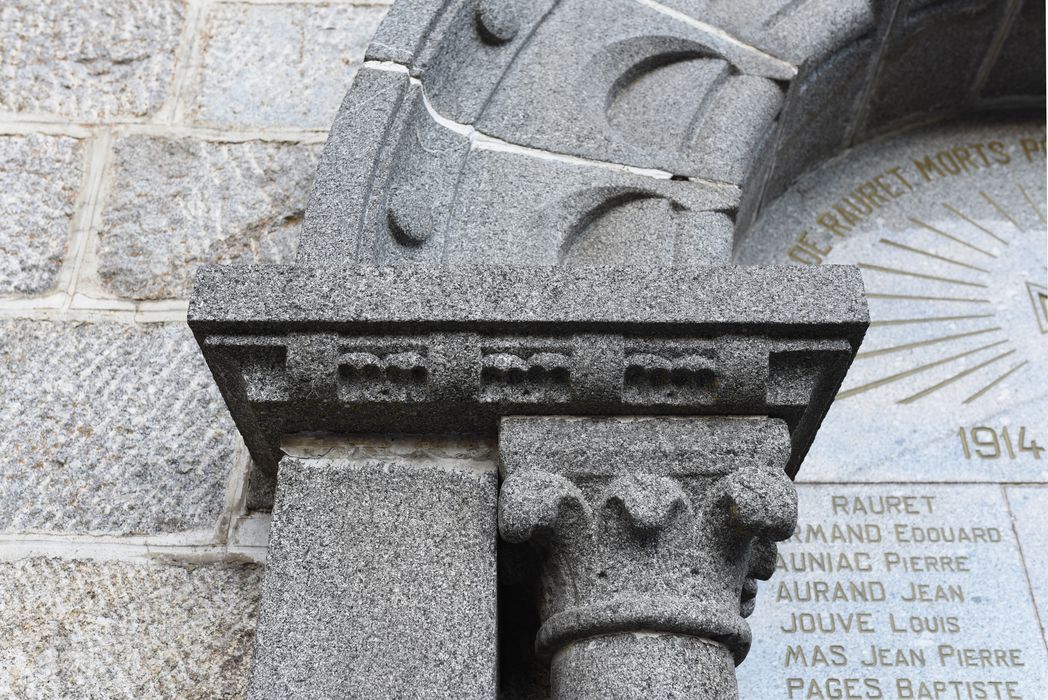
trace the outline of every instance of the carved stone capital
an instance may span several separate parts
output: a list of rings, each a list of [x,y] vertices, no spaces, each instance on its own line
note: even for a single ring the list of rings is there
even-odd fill
[[[797,521],[797,497],[792,483],[784,470],[791,451],[789,432],[784,421],[769,418],[697,417],[618,418],[512,417],[501,421],[500,454],[504,481],[498,508],[501,537],[512,542],[530,542],[540,553],[543,564],[542,624],[535,645],[540,654],[551,658],[576,643],[612,635],[654,633],[712,641],[728,649],[735,664],[742,663],[752,641],[746,618],[753,610],[757,579],[768,579],[774,570],[775,542],[789,537]]]

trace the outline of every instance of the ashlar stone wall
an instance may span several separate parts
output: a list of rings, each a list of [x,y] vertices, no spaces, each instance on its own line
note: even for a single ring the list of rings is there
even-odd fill
[[[332,118],[388,3],[382,0],[5,0],[0,5],[0,438],[0,698],[241,698],[249,662],[268,525],[266,514],[245,514],[242,502],[247,455],[184,322],[193,270],[201,263],[278,262],[292,258],[319,151]]]

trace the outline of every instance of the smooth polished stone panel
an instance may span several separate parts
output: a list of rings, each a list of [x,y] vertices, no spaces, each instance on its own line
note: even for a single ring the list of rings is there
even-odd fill
[[[887,700],[1005,698],[1039,698],[1048,681],[1048,659],[1002,488],[995,485],[802,485],[798,485],[800,521],[794,537],[779,544],[777,570],[750,619],[754,640],[750,655],[738,671],[741,698],[883,698]],[[1030,514],[1043,524],[1044,514]]]
[[[497,478],[491,447],[470,444],[379,441],[374,444],[283,446],[294,455],[281,461],[250,694],[256,700],[286,698],[494,698],[496,683],[496,512]]]
[[[763,213],[740,252],[741,261],[753,264],[791,263],[801,267],[852,263],[861,269],[870,310],[871,325],[800,473],[801,481],[929,481],[1042,482],[1048,480],[1048,394],[1041,380],[1046,371],[1045,332],[1045,193],[1044,118],[952,123],[909,131],[880,142],[865,144],[807,174]]]
[[[1006,486],[1006,494],[1012,513],[1016,532],[1022,552],[1027,575],[1038,610],[1042,631],[1048,635],[1048,488],[1041,486]]]

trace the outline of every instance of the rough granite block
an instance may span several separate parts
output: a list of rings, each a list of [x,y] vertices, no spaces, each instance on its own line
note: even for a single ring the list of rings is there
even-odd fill
[[[580,266],[513,267],[499,266],[337,266],[311,268],[249,265],[200,268],[189,313],[190,323],[198,333],[220,332],[261,322],[273,330],[314,322],[330,329],[352,325],[411,323],[420,328],[469,326],[470,330],[516,323],[521,332],[532,323],[546,331],[570,325],[572,332],[624,323],[635,333],[672,329],[677,336],[705,332],[719,334],[730,328],[739,334],[759,325],[760,332],[775,335],[801,332],[806,335],[839,334],[857,341],[864,332],[868,315],[857,268],[829,265],[814,268],[721,266],[684,268],[652,268]],[[254,332],[267,330],[260,324]]]
[[[344,93],[363,57],[365,47],[386,11],[385,7],[311,4],[262,5],[231,3],[215,5],[208,16],[202,65],[192,112],[194,121],[218,125],[325,129],[329,127]]]
[[[710,210],[726,210],[736,205],[735,192],[695,183],[656,179],[614,170],[538,159],[514,153],[476,150],[471,153],[460,179],[458,194],[443,243],[442,259],[449,264],[559,265],[566,264],[657,266],[728,263],[723,215]]]
[[[413,75],[423,80],[430,103],[441,115],[461,123],[472,123],[480,114],[521,50],[531,39],[534,32],[558,3],[554,0],[532,0],[528,2],[507,2],[503,0],[483,0],[479,2],[450,3],[435,25],[430,25],[425,43],[409,63]],[[383,34],[388,38],[390,31]]]
[[[950,113],[961,110],[968,102],[972,85],[1004,14],[1007,4],[993,0],[902,0],[886,40],[862,131],[863,137],[938,113]]]
[[[65,257],[70,234],[70,225],[82,173],[82,149],[78,140],[65,137],[35,134],[26,136],[0,136],[0,272],[0,295],[45,293],[54,288],[60,267]]]
[[[537,599],[541,626],[534,642],[540,657],[551,658],[552,698],[688,698],[714,700],[736,698],[734,668],[745,659],[752,637],[745,619],[753,612],[756,581],[769,579],[774,569],[774,543],[792,534],[797,518],[797,495],[783,470],[790,452],[790,437],[783,421],[757,417],[660,418],[528,417],[503,418],[499,438],[500,470],[504,478],[499,503],[499,533],[508,543],[530,542],[542,566],[542,595]]]
[[[226,409],[190,335],[182,324],[141,326],[9,320],[0,324],[0,381],[5,398],[0,409],[0,531],[130,535],[167,533],[216,527],[221,511],[237,438]]]
[[[186,3],[182,0],[5,0],[0,10],[0,112],[58,115],[80,121],[102,121],[112,119],[147,118],[156,113],[168,96],[173,83],[176,50],[185,19]]]
[[[1014,18],[994,64],[983,87],[982,97],[990,99],[1015,97],[1040,99],[1043,105],[1046,79],[1046,64],[1044,60],[1038,60],[1045,50],[1046,36],[1046,3],[1041,0],[1025,0]]]
[[[401,0],[393,5],[375,32],[374,39],[367,48],[366,60],[388,61],[407,65],[411,64],[416,53],[427,33],[435,16],[440,13],[447,0]]]
[[[144,299],[185,298],[196,267],[202,263],[290,262],[294,253],[320,149],[320,145],[253,141],[238,143],[215,143],[188,138],[172,139],[130,135],[115,143],[112,183],[105,199],[97,253],[99,278],[105,289],[116,296]]]
[[[394,448],[374,451],[322,450],[323,458],[285,458],[281,465],[251,683],[252,699],[317,698],[494,698],[496,680],[496,512],[497,478],[490,450],[468,455],[435,448],[401,451]]]
[[[805,66],[790,87],[780,121],[774,165],[763,193],[763,203],[773,201],[802,174],[847,147],[847,139],[857,117],[874,43],[872,37],[867,36],[847,44],[837,51]]]
[[[617,418],[551,418],[527,416],[504,418],[501,423],[499,447],[503,477],[508,478],[523,470],[540,470],[564,475],[590,478],[639,472],[662,475],[720,476],[743,468],[782,469],[789,452],[789,437],[781,422],[762,418],[713,417],[693,418],[637,417]],[[602,457],[595,465],[594,454]]]
[[[43,558],[28,558],[0,563],[0,697],[24,700],[52,700],[56,698],[177,698],[187,700],[215,700],[243,698],[260,589],[261,570],[255,566],[212,564],[202,566],[115,561],[75,561]]]
[[[385,144],[398,121],[398,110],[408,90],[408,76],[402,73],[364,68],[358,73],[337,114],[319,164],[304,224],[297,260],[300,265],[312,265],[357,261],[361,254],[362,224],[375,183],[376,171],[381,169],[389,157]]]
[[[298,263],[328,265],[357,260],[394,264],[405,262],[552,264],[558,263],[671,265],[691,260],[701,265],[727,261],[723,223],[707,210],[730,210],[737,202],[737,191],[731,187],[657,179],[625,171],[484,148],[472,148],[468,138],[438,123],[425,108],[418,87],[409,87],[407,74],[367,68],[360,72],[340,111],[322,157],[307,216]]]
[[[726,647],[706,639],[668,634],[628,633],[595,637],[573,645],[555,657],[551,666],[552,697],[582,700],[626,700],[642,697],[664,700],[726,700],[738,698],[734,659]]]

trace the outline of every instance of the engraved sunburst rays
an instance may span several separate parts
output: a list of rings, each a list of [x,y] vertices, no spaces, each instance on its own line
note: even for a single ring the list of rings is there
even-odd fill
[[[871,301],[871,329],[883,329],[889,339],[894,328],[900,329],[900,336],[860,350],[855,361],[891,369],[871,374],[877,377],[841,391],[836,397],[841,400],[873,390],[894,391],[897,404],[915,404],[950,387],[963,405],[973,403],[989,395],[1008,380],[1014,382],[1030,362],[1010,336],[1014,330],[1000,314],[1001,256],[1008,253],[1035,247],[1031,233],[1037,225],[1046,226],[1045,213],[1023,185],[1016,183],[1008,201],[1020,202],[1021,210],[981,189],[967,204],[944,202],[934,222],[911,216],[912,229],[904,234],[891,234],[879,239],[873,251],[885,254],[875,261],[857,263],[867,274],[867,296]]]

